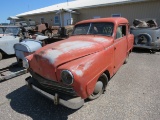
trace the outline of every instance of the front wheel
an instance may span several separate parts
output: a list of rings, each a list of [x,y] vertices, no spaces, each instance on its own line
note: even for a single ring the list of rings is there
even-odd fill
[[[108,82],[108,78],[106,74],[103,73],[99,78],[96,84],[93,92],[88,98],[91,100],[93,100],[99,97],[104,91]]]

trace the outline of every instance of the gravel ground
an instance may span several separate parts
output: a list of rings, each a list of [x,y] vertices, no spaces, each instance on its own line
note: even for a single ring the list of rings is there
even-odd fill
[[[67,120],[65,119],[74,120],[159,120],[160,118],[160,63],[159,65],[160,57],[160,51],[155,54],[151,54],[147,51],[137,50],[132,52],[129,58],[129,62],[121,67],[119,71],[113,76],[108,85],[105,93],[99,98],[95,100],[91,101],[86,101],[83,107],[77,110],[72,110],[62,106],[61,105],[55,106],[52,101],[44,97],[29,89],[25,85],[25,78],[29,76],[29,73],[0,83],[0,120]],[[5,67],[16,61],[15,57],[11,57],[0,61],[0,68]]]

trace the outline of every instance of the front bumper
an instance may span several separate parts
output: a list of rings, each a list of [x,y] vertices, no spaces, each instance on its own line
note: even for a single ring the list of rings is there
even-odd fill
[[[54,93],[54,95],[44,90],[39,87],[38,87],[31,82],[35,79],[31,77],[27,77],[29,78],[26,78],[26,82],[27,86],[30,86],[28,87],[38,92],[48,98],[54,101],[55,106],[56,105],[60,104],[69,108],[73,109],[77,109],[83,106],[84,102],[84,101],[85,100],[80,97],[68,97],[68,95],[65,99],[61,94],[57,93]],[[63,99],[61,98],[62,96],[63,98]]]

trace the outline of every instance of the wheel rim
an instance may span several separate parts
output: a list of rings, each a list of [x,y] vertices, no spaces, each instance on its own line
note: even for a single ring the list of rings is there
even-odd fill
[[[140,37],[139,35],[138,44],[143,45],[148,45],[149,44],[147,38],[143,35],[141,35]]]
[[[103,89],[103,85],[102,81],[98,81],[96,84],[95,88],[92,94],[92,96],[98,95],[100,92],[101,94],[101,92]]]

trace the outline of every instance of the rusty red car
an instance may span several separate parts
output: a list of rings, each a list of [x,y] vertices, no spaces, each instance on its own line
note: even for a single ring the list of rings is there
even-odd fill
[[[73,32],[71,36],[65,40],[53,43],[43,47],[38,50],[34,53],[26,57],[23,61],[23,66],[31,73],[30,77],[26,78],[26,82],[29,87],[39,92],[44,95],[53,100],[55,104],[60,104],[72,109],[77,109],[84,105],[84,100],[88,98],[92,100],[97,98],[104,92],[106,87],[109,80],[117,71],[123,64],[127,62],[129,55],[132,50],[134,41],[134,37],[129,31],[129,23],[127,19],[121,17],[117,18],[102,18],[86,20],[77,23],[74,28]]]

